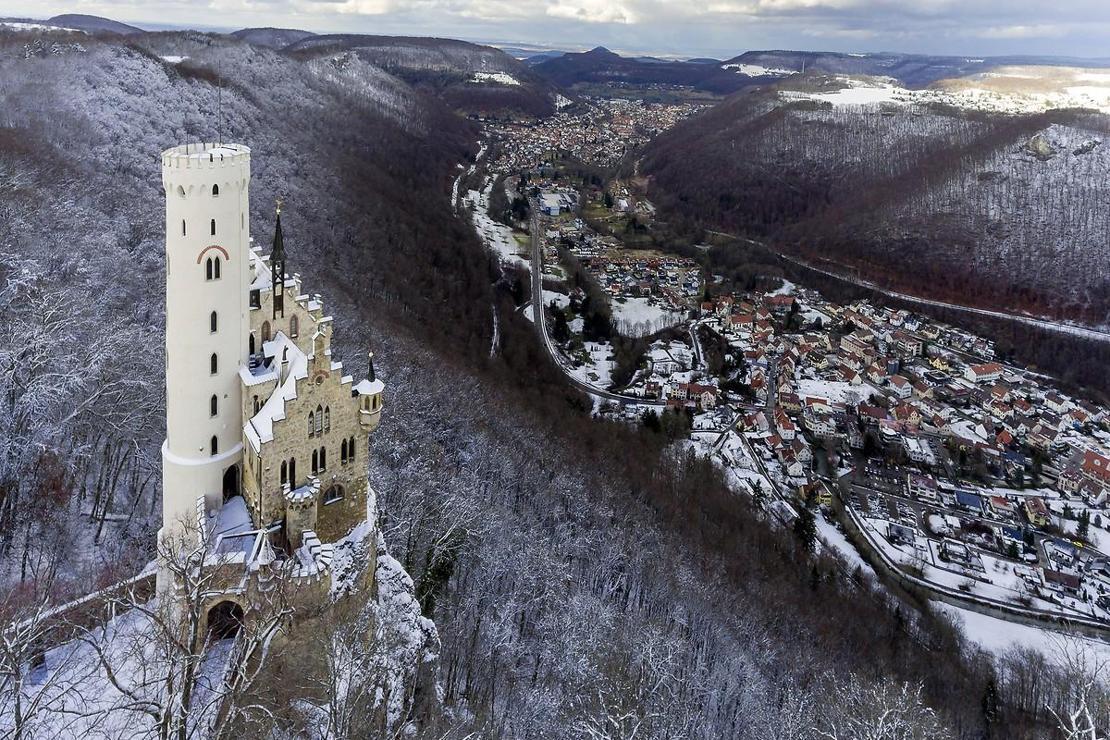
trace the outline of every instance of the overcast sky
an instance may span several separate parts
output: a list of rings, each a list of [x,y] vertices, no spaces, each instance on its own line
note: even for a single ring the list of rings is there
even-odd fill
[[[167,24],[212,29],[229,29],[251,26],[295,27],[318,32],[353,32],[442,36],[503,43],[515,42],[581,50],[602,44],[615,50],[676,55],[729,57],[746,50],[779,48],[848,51],[907,51],[966,55],[1033,54],[1110,57],[1110,0],[763,0],[70,0],[0,0],[0,16],[47,17],[56,13],[75,12],[102,15],[144,26]]]

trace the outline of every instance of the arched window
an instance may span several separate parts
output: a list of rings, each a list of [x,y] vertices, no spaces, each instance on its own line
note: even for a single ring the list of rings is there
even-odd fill
[[[214,258],[214,279],[221,279],[221,260],[218,256]]]
[[[218,440],[217,436],[213,435],[210,441],[210,453],[213,457],[218,454]]]
[[[219,189],[218,184],[214,184],[212,187],[212,196],[214,197],[218,197],[219,195]]]
[[[212,235],[216,235],[216,223],[215,219],[211,219],[210,222],[210,234]]]
[[[256,354],[256,343],[255,336],[252,331],[249,336],[249,340],[248,344],[249,354],[252,355]]]
[[[355,438],[352,436],[348,444],[348,457],[349,461],[353,462],[355,460],[356,452]]]
[[[214,417],[218,414],[218,398],[215,394],[210,397],[210,415]]]
[[[216,310],[210,313],[210,332],[215,333],[218,327],[218,319]]]
[[[258,395],[253,395],[253,404],[254,414],[258,413],[260,409],[260,403]]]
[[[347,462],[348,453],[347,450],[347,440],[343,439],[341,442],[341,465],[345,465]]]
[[[322,434],[323,428],[323,411],[322,406],[318,405],[316,410],[315,429],[315,434]]]
[[[344,495],[344,490],[342,486],[337,484],[330,487],[324,492],[323,502],[326,504],[342,499]]]
[[[286,461],[282,461],[280,468],[281,484],[283,487],[288,481],[288,465]]]
[[[293,315],[290,320],[290,337],[294,338],[298,337],[299,329],[299,324],[297,316]]]
[[[186,224],[186,220],[182,218],[181,225],[182,236],[186,236],[187,234]]]
[[[206,260],[205,271],[205,279],[210,281],[214,279],[214,270],[213,261],[211,257]]]
[[[317,450],[313,450],[311,458],[312,464],[312,472],[314,475],[318,473],[319,469],[319,455]]]
[[[320,470],[322,471],[327,469],[326,451],[326,447],[320,447]]]
[[[315,413],[310,411],[308,418],[308,435],[310,438],[314,436],[315,426]]]
[[[289,461],[289,482],[291,487],[296,487],[296,475],[295,458],[291,457]]]
[[[270,341],[271,337],[271,330],[270,323],[267,321],[262,324],[261,330],[261,338],[263,342]]]
[[[330,406],[324,408],[324,432],[330,432]]]
[[[210,374],[215,375],[218,371],[218,358],[216,353],[213,353],[210,357]]]

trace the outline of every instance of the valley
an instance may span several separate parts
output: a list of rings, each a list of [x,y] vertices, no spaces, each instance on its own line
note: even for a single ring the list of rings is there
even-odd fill
[[[144,31],[83,16],[0,24],[0,378],[8,412],[0,426],[0,611],[8,630],[0,665],[0,728],[30,737],[152,736],[172,721],[187,735],[333,737],[718,737],[803,739],[890,712],[919,737],[1051,737],[1090,672],[1076,661],[1105,659],[1110,615],[1110,418],[1100,386],[1023,360],[1022,337],[970,326],[946,307],[1053,333],[1061,342],[1105,342],[1104,245],[1098,238],[1105,158],[1098,92],[1055,94],[1055,77],[1019,101],[1007,87],[1043,63],[903,55],[750,52],[725,60],[663,62],[594,51],[520,60],[495,47],[451,39],[249,28],[234,32]],[[245,619],[235,640],[206,622],[193,651],[141,626],[165,594],[116,591],[160,567],[162,444],[174,337],[167,337],[170,234],[157,175],[157,153],[182,143],[227,138],[250,145],[253,195],[238,221],[252,236],[253,291],[271,280],[325,329],[265,337],[237,378],[279,377],[317,356],[373,403],[375,434],[359,453],[377,502],[364,523],[324,544],[289,545],[293,517],[273,522],[265,534],[305,572],[334,563],[336,576],[319,611],[265,619],[276,649]],[[355,445],[324,451],[334,410],[308,418],[312,475],[346,475]],[[102,629],[53,635],[32,629],[105,597],[111,609]],[[168,709],[157,668],[166,648],[194,670],[182,703]],[[197,519],[229,539],[246,525],[226,501]],[[349,582],[369,546],[376,555],[374,591],[361,595]],[[1060,78],[1067,89],[1099,82],[1073,70]]]

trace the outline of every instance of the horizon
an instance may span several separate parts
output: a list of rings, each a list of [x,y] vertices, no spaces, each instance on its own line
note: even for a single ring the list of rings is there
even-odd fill
[[[1068,7],[1047,9],[1026,0],[928,0],[913,7],[895,7],[887,0],[733,0],[696,4],[675,3],[670,0],[533,0],[510,3],[505,0],[347,0],[274,0],[263,13],[246,0],[225,0],[217,8],[176,0],[163,0],[138,6],[126,0],[85,0],[41,3],[31,16],[23,3],[0,0],[0,17],[46,18],[68,13],[100,16],[152,31],[183,30],[223,33],[254,26],[295,29],[321,34],[347,33],[451,38],[489,45],[580,52],[602,46],[624,56],[653,56],[665,59],[713,58],[726,59],[754,49],[870,54],[889,53],[979,57],[1018,56],[1104,59],[1108,56],[1103,40],[1110,29],[1110,8],[1094,0],[1079,0]]]

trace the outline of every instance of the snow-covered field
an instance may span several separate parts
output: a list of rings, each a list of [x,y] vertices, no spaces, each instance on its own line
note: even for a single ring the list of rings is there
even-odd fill
[[[483,72],[479,71],[472,74],[470,81],[476,83],[491,83],[512,86],[518,86],[521,84],[515,77],[503,72]]]
[[[492,219],[488,214],[489,199],[495,182],[494,178],[488,178],[482,191],[470,190],[464,198],[464,203],[471,211],[475,228],[489,249],[495,252],[503,262],[529,269],[530,263],[514,236],[511,228]]]
[[[574,367],[570,371],[575,378],[584,383],[604,389],[608,388],[612,384],[611,374],[613,362],[609,359],[612,353],[612,346],[608,343],[602,343],[586,342],[584,346],[589,359],[587,363],[579,367]]]
[[[769,68],[759,65],[738,63],[736,64],[725,64],[721,66],[722,69],[733,70],[739,74],[751,77],[768,76],[790,76],[800,73],[796,70],[792,70],[777,68]]]
[[[1089,108],[1110,114],[1110,74],[1078,68],[1044,67],[1002,67],[989,72],[953,80],[944,80],[927,89],[913,90],[902,87],[894,78],[836,76],[843,88],[825,92],[782,91],[779,95],[788,100],[807,99],[830,103],[835,106],[863,106],[883,104],[910,105],[943,104],[962,108],[1015,114],[1043,112],[1056,109]]]
[[[1012,622],[940,602],[934,601],[932,606],[962,625],[967,637],[984,649],[997,654],[1002,654],[1014,648],[1031,648],[1039,651],[1052,661],[1059,662],[1066,651],[1087,650],[1090,657],[1105,661],[1110,660],[1110,644],[1089,638],[1068,635],[1052,630]]]
[[[682,322],[685,317],[682,313],[673,311],[659,305],[648,298],[636,297],[612,299],[611,304],[612,316],[619,332],[626,336],[645,336]]]
[[[867,384],[854,385],[844,382],[809,379],[800,379],[798,383],[798,396],[803,399],[807,397],[818,397],[827,399],[831,403],[849,403],[867,399],[876,390],[871,386]]]

